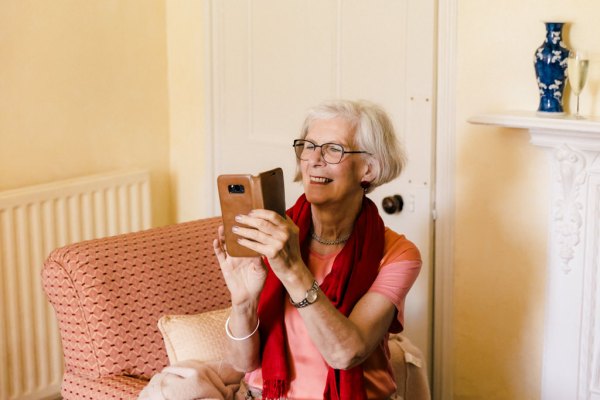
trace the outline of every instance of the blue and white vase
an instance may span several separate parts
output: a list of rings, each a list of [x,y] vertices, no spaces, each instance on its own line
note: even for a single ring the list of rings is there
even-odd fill
[[[563,112],[562,101],[566,78],[567,59],[570,51],[565,47],[562,41],[562,30],[564,23],[560,22],[545,22],[546,30],[546,37],[544,42],[535,52],[534,64],[540,96],[540,100],[538,112],[559,114]]]
[[[546,38],[543,43],[535,52],[535,57],[533,63],[535,67],[535,74],[537,78],[538,87],[540,91],[540,104],[538,108],[538,112],[560,114],[564,113],[562,104],[563,94],[565,87],[567,64],[567,57],[569,57],[569,49],[567,49],[562,41],[562,34],[563,22],[546,22]]]

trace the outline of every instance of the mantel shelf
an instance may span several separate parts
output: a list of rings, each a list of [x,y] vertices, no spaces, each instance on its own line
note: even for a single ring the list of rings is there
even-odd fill
[[[544,116],[532,111],[507,111],[507,112],[476,115],[468,119],[469,123],[500,126],[511,128],[517,128],[533,130],[555,131],[557,133],[561,132],[565,134],[572,133],[584,134],[589,137],[593,137],[597,136],[600,140],[600,118],[594,117],[587,117],[580,119],[568,115],[562,116]]]

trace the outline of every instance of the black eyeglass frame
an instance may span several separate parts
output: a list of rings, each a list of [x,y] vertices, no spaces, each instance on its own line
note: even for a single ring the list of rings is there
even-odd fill
[[[302,159],[298,153],[297,154],[296,148],[299,147],[298,142],[306,143],[310,143],[314,146],[313,151],[315,151],[317,147],[321,147],[321,156],[326,163],[331,164],[338,164],[342,161],[345,154],[367,154],[371,155],[371,153],[364,151],[355,151],[345,150],[341,144],[337,143],[330,142],[319,145],[309,140],[305,139],[295,139],[292,146],[293,146],[296,156],[300,160],[306,161],[308,159]],[[325,159],[325,155],[323,151],[323,147],[329,145],[333,145],[341,147],[341,153],[339,161],[335,162],[330,162]],[[304,144],[301,145],[304,146]]]

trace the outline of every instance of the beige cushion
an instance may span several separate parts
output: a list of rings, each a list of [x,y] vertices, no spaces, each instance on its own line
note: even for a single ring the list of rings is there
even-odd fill
[[[422,353],[410,340],[401,334],[391,334],[388,343],[391,356],[391,361],[397,385],[397,390],[390,400],[430,400],[431,396],[428,382],[427,371]]]
[[[226,340],[224,324],[230,312],[229,308],[192,315],[163,315],[158,322],[158,328],[162,334],[170,364],[171,365],[185,360],[214,361],[224,359]]]

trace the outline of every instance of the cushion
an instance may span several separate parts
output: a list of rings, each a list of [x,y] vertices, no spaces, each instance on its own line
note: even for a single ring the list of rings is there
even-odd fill
[[[406,337],[401,334],[390,334],[388,343],[391,356],[391,361],[397,385],[397,392],[389,399],[394,400],[430,400],[431,396],[428,381],[427,370],[422,352]]]
[[[225,308],[192,315],[163,315],[158,322],[158,327],[163,337],[170,365],[186,360],[213,361],[222,360],[225,354],[226,344],[226,338],[224,324],[230,313],[230,308]]]

